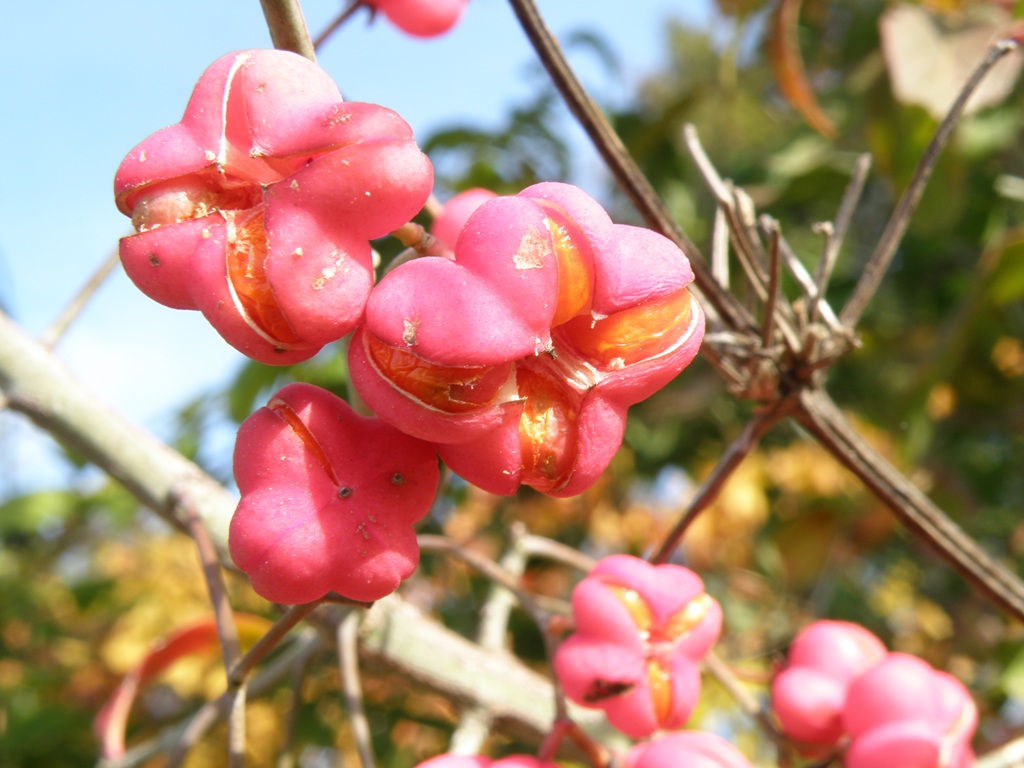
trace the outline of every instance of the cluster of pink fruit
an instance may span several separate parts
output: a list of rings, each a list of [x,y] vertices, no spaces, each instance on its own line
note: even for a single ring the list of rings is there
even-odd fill
[[[359,419],[333,394],[304,384],[287,387],[241,427],[234,469],[242,497],[230,531],[230,552],[264,598],[289,603],[316,600],[331,590],[367,602],[391,593],[417,564],[412,524],[427,512],[438,481],[436,454],[463,478],[494,493],[511,494],[523,484],[559,497],[578,494],[595,482],[621,444],[627,408],[671,381],[694,357],[703,336],[704,316],[687,287],[694,277],[682,250],[647,229],[614,224],[597,202],[570,184],[539,184],[507,198],[477,192],[456,200],[437,222],[439,235],[452,242],[448,253],[403,263],[375,286],[371,240],[398,229],[419,212],[433,187],[432,167],[399,115],[376,105],[343,102],[336,86],[314,63],[288,52],[249,50],[223,56],[201,76],[181,121],[150,136],[128,154],[115,177],[116,202],[138,231],[121,241],[121,259],[130,278],[150,297],[173,308],[199,309],[228,342],[253,359],[275,365],[307,360],[329,343],[352,333],[349,355],[351,384],[379,418]]]
[[[750,768],[750,763],[732,745],[722,738],[706,732],[685,731],[666,735],[653,740],[637,744],[628,750],[617,765],[626,768]],[[421,764],[416,768],[560,768],[554,763],[524,755],[512,755],[501,759],[493,760],[484,757],[448,754],[437,756]]]
[[[749,768],[750,762],[729,743],[712,734],[695,731],[662,732],[683,727],[688,720],[700,695],[700,664],[718,638],[723,618],[718,603],[705,592],[700,578],[689,569],[674,565],[654,565],[630,556],[616,555],[603,559],[576,587],[571,598],[575,632],[561,643],[553,659],[553,669],[567,697],[583,707],[602,709],[612,725],[637,742],[620,761],[631,768],[658,768],[683,765],[699,768]],[[879,639],[859,625],[838,621],[819,621],[802,630],[792,642],[786,667],[774,677],[771,693],[772,709],[784,735],[811,759],[835,757],[847,768],[969,768],[975,763],[970,744],[977,722],[977,711],[967,690],[959,681],[916,657],[887,650]],[[419,768],[548,768],[552,765],[532,757],[514,756],[492,762],[484,758],[444,755],[424,762]]]
[[[627,408],[665,385],[693,360],[703,336],[705,318],[688,289],[694,275],[678,247],[650,230],[614,224],[598,203],[574,186],[545,182],[504,198],[479,191],[453,201],[434,228],[451,252],[404,262],[376,285],[370,240],[395,231],[420,211],[433,186],[433,169],[400,116],[376,105],[343,102],[334,82],[312,62],[283,51],[229,53],[202,74],[181,122],[151,135],[127,155],[114,180],[117,206],[132,219],[137,232],[121,241],[121,259],[129,276],[145,294],[170,307],[200,310],[227,341],[251,358],[270,364],[298,363],[349,333],[350,382],[377,416],[361,417],[337,396],[304,382],[286,385],[240,427],[233,464],[241,498],[230,527],[229,552],[260,595],[279,603],[312,602],[333,591],[355,601],[374,601],[393,591],[416,567],[418,551],[413,525],[428,511],[439,483],[438,456],[462,477],[493,493],[510,494],[523,484],[557,497],[580,493],[593,483],[621,444]],[[656,733],[685,725],[700,695],[700,665],[722,629],[722,610],[690,569],[613,555],[600,563],[573,591],[574,633],[560,645],[552,664],[566,695],[581,706],[601,708],[614,726],[639,743],[622,758],[626,768],[748,768],[748,761],[723,739],[700,732]],[[799,635],[771,696],[785,734],[824,754],[843,748],[847,768],[967,768],[973,760],[969,745],[977,714],[963,685],[915,658],[885,651],[878,639],[854,625],[823,621]],[[550,768],[533,757],[485,758],[444,755],[420,768]],[[401,14],[399,1],[374,0],[381,11]]]
[[[601,560],[573,590],[572,607],[575,631],[560,644],[553,660],[554,671],[567,697],[581,706],[602,709],[612,725],[634,740],[646,739],[629,748],[618,764],[631,768],[751,768],[747,759],[730,743],[716,735],[695,730],[656,735],[659,731],[681,728],[690,717],[700,693],[700,662],[718,638],[723,618],[718,603],[704,591],[702,580],[688,568],[670,564],[656,566],[632,556],[614,555]],[[520,754],[493,761],[480,757],[442,755],[421,764],[418,768],[556,768],[554,764]]]
[[[971,742],[977,723],[977,709],[965,687],[955,678],[910,655],[888,651],[879,639],[859,625],[836,621],[819,621],[805,628],[792,643],[786,668],[774,678],[771,695],[773,709],[786,735],[803,743],[807,754],[828,754],[841,746],[845,749],[843,760],[847,768],[968,768],[974,764]]]

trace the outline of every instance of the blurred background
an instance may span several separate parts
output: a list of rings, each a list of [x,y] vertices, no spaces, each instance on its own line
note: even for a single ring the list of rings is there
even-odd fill
[[[805,0],[787,25],[779,3],[756,0],[539,3],[582,78],[689,234],[707,251],[715,206],[681,141],[682,124],[693,123],[713,163],[775,218],[804,264],[813,269],[824,245],[813,224],[833,218],[858,155],[869,152],[874,164],[827,299],[840,308],[942,115],[998,30],[1013,23],[1013,3],[949,0],[901,2]],[[998,65],[943,156],[887,280],[863,319],[860,348],[834,368],[827,385],[867,439],[986,547],[1021,573],[1024,533],[1024,159],[1019,56]],[[113,1],[97,4],[15,4],[0,27],[0,125],[6,182],[0,190],[0,307],[34,335],[42,334],[129,228],[112,203],[111,182],[120,159],[144,136],[179,119],[193,84],[206,65],[229,50],[270,45],[258,3]],[[1001,742],[1024,729],[1024,628],[1006,620],[897,526],[887,510],[799,430],[783,425],[733,474],[720,499],[690,531],[678,558],[700,572],[725,609],[727,630],[720,651],[746,681],[765,681],[795,630],[817,616],[859,621],[888,642],[960,677],[975,694],[982,714],[979,749]],[[136,506],[132,498],[10,413],[0,412],[0,766],[78,766],[96,762],[91,718],[152,641],[210,612],[192,544]],[[537,64],[507,4],[472,0],[461,23],[445,37],[418,41],[359,13],[325,44],[319,59],[350,100],[380,102],[403,115],[436,165],[439,199],[475,185],[510,194],[537,180],[570,180],[604,202],[617,221],[638,223]],[[57,354],[103,399],[152,430],[229,485],[233,430],[277,386],[297,377],[346,393],[345,367],[337,348],[295,368],[274,369],[243,361],[195,313],[169,311],[144,298],[117,269],[57,346]],[[651,552],[744,423],[753,406],[734,400],[711,368],[700,360],[675,383],[632,410],[625,445],[604,480],[584,496],[559,502],[528,491],[506,500],[453,484],[424,526],[500,557],[513,520],[592,555]],[[444,748],[455,717],[443,698],[370,676],[366,683],[380,763],[402,768]],[[131,738],[143,738],[218,692],[223,676],[212,657],[183,661],[150,688],[133,716]],[[408,595],[458,630],[472,633],[487,584],[447,559],[428,555]],[[351,749],[334,664],[328,659],[309,668],[298,719],[301,743],[342,754]],[[720,689],[708,685],[696,723],[730,734],[751,756],[764,753],[763,740]],[[253,765],[270,765],[281,738],[284,703],[273,694],[250,704]],[[563,599],[577,574],[534,562],[525,573],[530,588]],[[544,669],[541,637],[525,617],[517,616],[509,639],[518,656]],[[341,3],[308,0],[303,9],[314,34],[341,10]],[[217,765],[223,751],[213,736],[191,755],[189,765]],[[238,608],[266,613],[263,602],[232,582]],[[518,746],[495,734],[496,751]]]

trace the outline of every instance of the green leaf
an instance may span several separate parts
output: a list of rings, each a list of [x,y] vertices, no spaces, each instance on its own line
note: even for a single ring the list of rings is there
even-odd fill
[[[9,499],[0,506],[0,536],[7,537],[13,534],[35,533],[58,524],[75,512],[78,507],[79,497],[75,492],[63,491],[41,491]]]

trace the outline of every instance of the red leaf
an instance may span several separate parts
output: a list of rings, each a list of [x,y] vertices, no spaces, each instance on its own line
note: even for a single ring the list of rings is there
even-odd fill
[[[837,135],[837,127],[820,108],[809,83],[799,49],[797,33],[801,0],[781,0],[773,16],[768,41],[769,58],[781,93],[794,109],[798,111],[808,125],[823,136],[831,138]]]
[[[156,642],[144,659],[122,679],[121,683],[94,719],[93,729],[100,742],[101,754],[104,759],[115,759],[125,755],[125,733],[128,715],[138,691],[142,685],[181,658],[192,655],[216,652],[220,647],[216,624],[212,618],[179,629]],[[250,643],[269,628],[270,622],[258,616],[247,614],[233,614],[240,635]]]

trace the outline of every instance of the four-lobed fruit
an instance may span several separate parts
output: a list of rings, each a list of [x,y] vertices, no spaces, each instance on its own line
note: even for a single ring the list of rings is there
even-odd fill
[[[172,308],[198,309],[228,342],[251,358],[267,364],[289,364],[309,358],[327,344],[349,333],[360,319],[374,280],[370,240],[396,229],[419,211],[433,186],[432,165],[415,143],[411,129],[396,113],[377,105],[344,102],[331,78],[315,64],[296,54],[274,50],[247,50],[224,55],[210,66],[197,82],[181,122],[156,132],[134,148],[121,163],[115,178],[115,199],[120,211],[131,217],[137,233],[122,239],[119,253],[128,276],[149,297]]]

